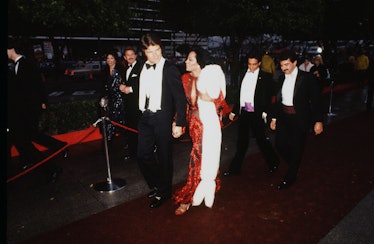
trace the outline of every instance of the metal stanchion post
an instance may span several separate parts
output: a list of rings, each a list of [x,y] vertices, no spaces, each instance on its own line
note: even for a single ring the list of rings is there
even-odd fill
[[[333,113],[332,110],[332,104],[333,90],[334,82],[332,78],[330,85],[330,94],[329,109],[329,113],[328,111],[327,116],[335,116],[338,114]]]
[[[103,137],[105,149],[105,152],[107,167],[108,176],[106,180],[95,184],[94,185],[95,190],[102,192],[113,192],[121,189],[125,187],[127,182],[123,179],[112,179],[111,175],[109,158],[108,147],[107,137],[106,126],[106,121],[109,120],[108,117],[101,117],[95,124],[99,123],[97,122],[102,122]],[[102,103],[102,100],[99,104],[103,107],[106,107],[101,104],[108,104],[106,103]]]

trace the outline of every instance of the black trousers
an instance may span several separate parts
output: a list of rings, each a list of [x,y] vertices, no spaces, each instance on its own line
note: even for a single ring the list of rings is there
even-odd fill
[[[125,124],[130,128],[136,130],[138,130],[138,126],[140,115],[141,117],[141,112],[138,110],[128,110],[126,114]],[[136,157],[137,153],[138,141],[138,133],[129,130],[126,134],[127,136],[128,144],[128,148],[130,156],[135,157]]]
[[[153,113],[147,110],[142,115],[139,121],[138,128],[139,131],[138,136],[138,150],[137,154],[139,166],[142,173],[150,189],[158,188],[157,197],[167,198],[171,197],[172,191],[173,162],[172,155],[172,149],[171,120],[165,121],[162,117],[160,112]]]
[[[21,113],[16,116],[12,117],[9,122],[8,145],[8,152],[10,155],[10,149],[13,144],[19,153],[21,163],[36,163],[42,159],[43,157],[40,151],[34,146],[32,142],[34,142],[47,148],[51,150],[56,151],[67,144],[50,136],[43,133],[39,130],[39,113],[31,113]]]
[[[267,163],[269,168],[270,168],[279,163],[278,157],[271,143],[267,137],[265,133],[266,129],[266,125],[263,120],[261,113],[251,112],[247,112],[243,109],[239,118],[238,133],[237,138],[236,153],[233,159],[230,164],[229,169],[232,172],[240,172],[243,161],[249,146],[250,139],[252,134],[253,134],[256,140],[257,144],[265,159]]]
[[[308,130],[308,123],[300,120],[297,115],[293,114],[288,114],[282,113],[280,117],[277,119],[276,136],[275,143],[278,151],[281,157],[285,160],[288,165],[288,169],[284,179],[285,181],[292,182],[296,180],[297,173],[301,162],[305,146]]]

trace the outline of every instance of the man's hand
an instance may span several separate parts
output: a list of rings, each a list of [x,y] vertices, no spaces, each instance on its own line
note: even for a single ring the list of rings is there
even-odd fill
[[[270,127],[272,130],[276,130],[276,120],[274,119],[272,119],[270,123]]]
[[[129,94],[131,91],[131,87],[127,86],[123,84],[120,84],[119,89],[120,91],[126,94]]]
[[[179,126],[178,125],[177,127],[175,122],[173,122],[172,127],[172,136],[175,138],[179,138],[183,133],[183,127]]]
[[[323,131],[323,123],[321,122],[316,122],[314,126],[314,129],[315,135],[318,135],[322,133]]]

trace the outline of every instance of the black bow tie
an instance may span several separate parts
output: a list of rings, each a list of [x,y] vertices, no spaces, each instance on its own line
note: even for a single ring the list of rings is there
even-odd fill
[[[149,69],[151,67],[153,67],[154,70],[156,68],[156,64],[151,64],[153,65],[146,63],[146,68]]]
[[[132,64],[131,64],[127,66],[130,68],[132,68]]]

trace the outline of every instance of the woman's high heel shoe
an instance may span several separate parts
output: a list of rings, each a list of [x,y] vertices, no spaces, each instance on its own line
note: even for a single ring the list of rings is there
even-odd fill
[[[175,211],[175,215],[179,216],[184,214],[186,213],[190,206],[190,204],[180,204],[180,205]]]

